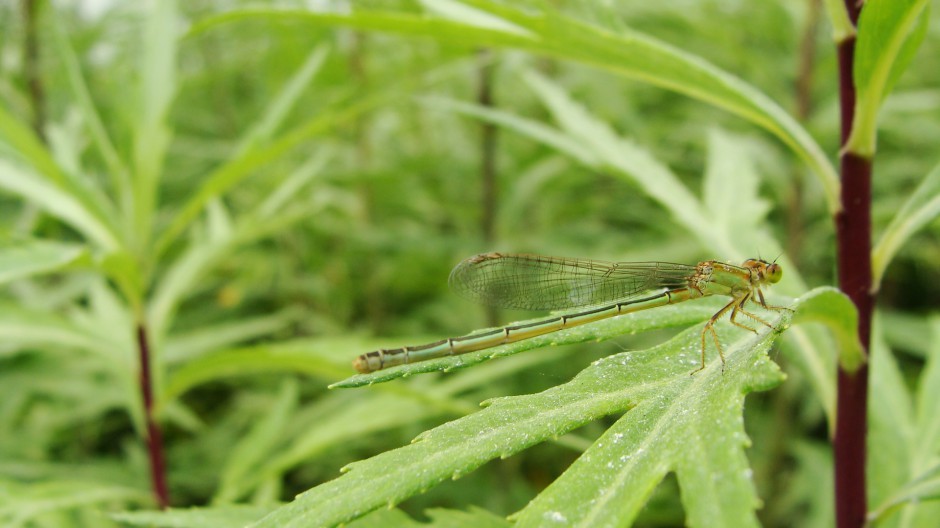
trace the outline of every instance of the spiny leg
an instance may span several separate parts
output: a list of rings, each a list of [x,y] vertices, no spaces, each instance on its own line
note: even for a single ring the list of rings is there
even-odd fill
[[[735,309],[742,303],[741,299],[735,298],[728,304],[714,314],[704,326],[701,337],[701,367],[690,373],[691,376],[700,371],[705,369],[706,365],[705,355],[706,341],[705,334],[710,331],[719,354],[722,364],[722,371],[724,371],[725,364],[725,360],[721,346],[714,325],[720,317],[724,315],[729,309]]]
[[[767,304],[761,289],[758,286],[757,291],[759,299],[759,304],[766,309],[777,311],[781,311],[785,310],[787,311],[794,312],[794,310],[788,307],[780,306],[769,305]]]
[[[748,297],[746,297],[733,307],[730,317],[730,322],[735,325],[750,331],[756,334],[759,332],[755,329],[742,323],[737,322],[735,319],[738,313],[742,313],[753,318],[753,315],[747,312],[743,309],[743,305],[746,301]],[[758,319],[758,321],[763,322],[762,320]]]

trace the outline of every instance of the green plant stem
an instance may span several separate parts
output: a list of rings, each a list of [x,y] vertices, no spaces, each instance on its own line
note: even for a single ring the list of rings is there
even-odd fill
[[[162,509],[168,508],[170,503],[166,479],[166,473],[161,432],[153,413],[154,405],[153,398],[150,350],[146,327],[142,322],[137,324],[137,337],[140,366],[140,382],[147,435],[147,443],[151,473],[151,483],[157,505]]]
[[[872,282],[871,256],[871,160],[843,150],[840,155],[841,199],[842,209],[836,216],[839,285],[841,289],[853,302],[858,310],[858,336],[865,351],[869,349],[873,300],[870,293]],[[837,383],[837,415],[834,441],[836,522],[839,528],[856,528],[864,525],[867,508],[866,491],[866,452],[868,369],[866,363],[854,371],[848,371],[840,364]],[[856,95],[853,77],[855,35],[843,39],[838,45],[841,115],[841,145],[845,145],[852,128]],[[857,22],[861,7],[853,0],[844,0],[853,24]]]

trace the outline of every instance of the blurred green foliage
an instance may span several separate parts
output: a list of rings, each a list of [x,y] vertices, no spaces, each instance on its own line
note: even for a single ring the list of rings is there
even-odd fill
[[[481,251],[508,250],[615,260],[731,260],[783,252],[788,274],[777,293],[790,299],[834,280],[834,234],[823,173],[835,162],[839,141],[835,54],[824,14],[807,2],[466,2],[498,14],[548,12],[563,28],[594,27],[590,44],[619,43],[637,30],[746,83],[759,112],[780,110],[821,154],[815,170],[754,116],[694,94],[702,77],[687,76],[687,85],[667,86],[689,72],[677,67],[649,84],[565,44],[579,35],[550,33],[527,51],[500,46],[480,51],[489,36],[444,25],[369,31],[369,13],[503,27],[454,2],[285,2],[276,10],[236,11],[241,2],[59,3],[27,1],[0,5],[0,524],[12,526],[242,526],[336,475],[346,464],[400,447],[438,424],[477,413],[479,402],[491,397],[532,394],[565,383],[600,357],[666,342],[677,330],[597,335],[611,341],[547,348],[448,374],[430,374],[356,390],[326,390],[352,372],[348,363],[361,352],[460,334],[499,322],[446,291],[446,275],[458,260]],[[908,508],[906,498],[937,498],[936,398],[940,334],[940,224],[936,221],[937,139],[940,135],[940,14],[924,14],[924,42],[881,109],[873,195],[873,233],[901,233],[885,259],[872,371],[872,506],[885,526],[926,526],[937,512],[935,502]],[[823,331],[811,327],[788,330],[776,360],[789,379],[775,390],[749,396],[744,413],[754,487],[764,503],[756,515],[766,526],[829,526],[832,522],[828,436],[833,410],[834,345]],[[501,525],[559,478],[618,419],[616,415],[589,420],[576,431],[493,462],[406,500],[397,511],[377,511],[350,525],[404,526],[432,518],[436,525]],[[135,331],[145,327],[151,345],[156,419],[162,427],[172,505],[197,511],[135,512],[153,507]],[[674,526],[685,521],[681,476],[659,483],[635,520],[640,526]],[[495,123],[496,205],[484,207],[482,126]],[[480,83],[490,83],[493,106],[479,105]],[[499,321],[529,316],[504,312]],[[483,233],[488,216],[496,231]]]

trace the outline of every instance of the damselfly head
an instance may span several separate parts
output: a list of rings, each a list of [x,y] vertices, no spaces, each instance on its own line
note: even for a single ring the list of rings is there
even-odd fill
[[[782,278],[783,272],[781,265],[775,263],[767,264],[764,274],[765,279],[770,283],[775,283],[779,282]]]
[[[783,271],[781,266],[775,262],[771,263],[760,259],[748,259],[743,263],[743,267],[757,271],[762,280],[772,284],[779,282],[782,279]]]

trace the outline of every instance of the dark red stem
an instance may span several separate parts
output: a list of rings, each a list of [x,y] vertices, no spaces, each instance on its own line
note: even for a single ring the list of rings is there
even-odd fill
[[[150,351],[146,328],[142,323],[137,325],[137,338],[139,350],[140,370],[140,384],[145,415],[145,420],[147,431],[147,443],[151,472],[152,486],[156,502],[161,509],[169,507],[169,496],[166,479],[166,473],[161,432],[153,414],[153,399]]]
[[[38,33],[38,18],[39,0],[22,0],[25,31],[25,39],[23,52],[24,70],[28,87],[28,92],[33,111],[32,122],[34,131],[39,138],[45,140],[44,130],[45,116],[45,91],[42,83],[40,63]]]
[[[870,292],[872,284],[871,257],[871,160],[845,151],[844,147],[853,123],[856,94],[852,76],[855,45],[854,36],[839,43],[838,48],[840,83],[841,129],[841,143],[843,147],[840,157],[841,197],[842,210],[836,217],[839,283],[841,290],[851,298],[859,313],[858,336],[865,350],[869,349],[873,299]],[[867,510],[866,489],[866,451],[868,384],[868,367],[864,365],[853,373],[840,369],[838,373],[836,430],[834,440],[836,523],[839,528],[859,528],[864,525]],[[852,22],[857,22],[861,6],[856,0],[845,0]]]
[[[497,203],[496,161],[497,127],[489,122],[482,122],[481,127],[481,171],[482,191],[481,200],[482,208],[481,228],[484,241],[487,245],[492,243],[495,237],[495,222]],[[488,109],[494,107],[493,92],[493,61],[492,52],[486,49],[478,51],[479,64],[477,101],[479,105]]]

